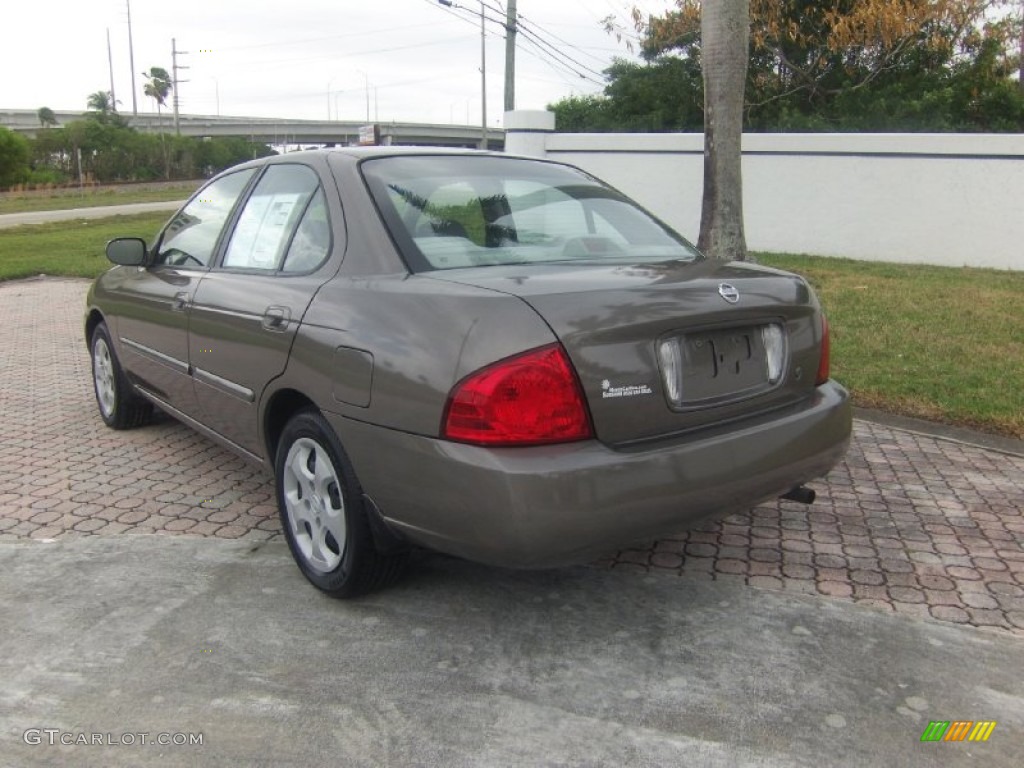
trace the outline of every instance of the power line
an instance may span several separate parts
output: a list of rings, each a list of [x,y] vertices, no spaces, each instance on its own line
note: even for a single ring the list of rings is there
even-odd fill
[[[455,18],[476,27],[480,14],[465,7],[453,4],[449,6],[439,4],[434,0],[423,0],[433,7],[437,8],[451,15]],[[485,20],[493,24],[500,26],[505,30],[505,23],[504,19],[497,19],[484,13]],[[500,37],[490,32],[486,32],[487,37]],[[456,12],[463,11],[469,15],[464,15]]]
[[[565,68],[584,79],[593,80],[595,76],[602,79],[595,81],[603,84],[603,74],[579,62],[575,59],[563,53],[557,48],[525,28],[521,28],[520,31],[525,41],[533,43],[537,48],[548,56],[558,61]]]
[[[261,60],[244,65],[247,69],[257,68],[267,65],[274,65],[284,63],[321,60],[329,58],[333,59],[350,58],[358,56],[367,56],[438,45],[468,39],[464,34],[457,37],[434,40],[406,45],[387,48],[365,50],[342,54],[333,53],[315,56],[269,60]]]
[[[328,41],[352,37],[365,37],[375,34],[381,34],[435,26],[434,24],[418,24],[401,27],[392,27],[374,30],[355,32],[323,37],[299,39],[284,41],[225,47],[217,49],[217,53],[259,49],[271,47],[286,46]]]
[[[594,84],[604,86],[604,75],[561,51],[558,47],[540,37],[533,29],[519,24],[517,29],[523,36],[523,42],[532,44],[540,55],[535,57],[542,61],[550,67],[557,66],[577,76]],[[441,9],[464,21],[475,25],[475,18],[480,15],[467,8],[453,4],[452,6],[437,5],[431,0],[424,0],[431,5]],[[496,24],[506,29],[505,19],[497,19],[485,13],[484,18],[491,23]],[[485,2],[481,5],[493,12],[503,13],[500,9]],[[473,15],[474,19],[454,12],[453,8]],[[596,81],[592,75],[602,79]]]
[[[519,31],[528,38],[532,38],[551,51],[554,56],[565,61],[571,65],[603,79],[604,74],[588,66],[583,64],[576,59],[564,53],[555,45],[547,41],[528,28],[521,26]],[[582,72],[576,72],[582,76]]]
[[[548,60],[543,58],[532,50],[528,48],[524,47],[519,50],[532,58],[545,65],[551,71],[554,76],[559,78],[557,82],[576,88],[578,84],[576,79],[572,79],[557,68]],[[556,81],[547,81],[551,83]]]
[[[589,53],[581,47],[571,43],[563,38],[545,29],[543,32],[555,40],[586,55],[599,62],[605,63],[605,59],[594,54]],[[536,28],[538,25],[530,19],[520,15],[519,17],[520,27],[524,24],[528,24]]]
[[[531,37],[524,35],[522,41],[532,46],[536,51],[533,56],[545,62],[551,68],[566,71],[582,79],[597,85],[605,86],[605,82],[597,80],[575,69],[554,57],[544,48],[534,41]],[[524,47],[524,52],[533,53]]]
[[[246,101],[254,103],[287,101],[288,100],[299,100],[315,98],[321,98],[323,94],[321,90],[296,92],[291,89],[288,94],[247,97]],[[437,77],[433,75],[429,77],[410,80],[396,81],[374,85],[374,88],[381,90],[409,85],[436,82]],[[331,89],[331,95],[362,93],[365,90],[363,86],[340,89]]]

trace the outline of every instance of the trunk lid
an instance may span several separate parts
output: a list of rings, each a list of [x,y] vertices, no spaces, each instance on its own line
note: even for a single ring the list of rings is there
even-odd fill
[[[747,263],[708,260],[694,263],[610,264],[586,263],[496,266],[430,272],[430,278],[468,284],[520,297],[542,317],[565,347],[583,386],[598,439],[609,444],[622,444],[682,432],[794,404],[812,393],[820,354],[821,328],[817,301],[806,281],[795,275]]]

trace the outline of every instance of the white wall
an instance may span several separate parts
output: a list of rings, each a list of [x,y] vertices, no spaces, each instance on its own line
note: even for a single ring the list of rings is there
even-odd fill
[[[743,143],[744,207],[748,247],[753,250],[790,252],[886,261],[1024,270],[1024,135],[932,134],[745,134]],[[556,134],[550,113],[522,112],[506,115],[506,152],[548,157],[577,165],[624,191],[693,241],[698,237],[703,167],[703,137],[698,134]]]

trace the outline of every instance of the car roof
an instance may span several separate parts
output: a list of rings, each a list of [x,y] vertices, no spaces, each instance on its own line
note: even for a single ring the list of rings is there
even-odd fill
[[[228,170],[237,170],[241,168],[257,168],[270,163],[285,163],[297,161],[308,161],[317,159],[338,158],[355,163],[376,158],[423,156],[512,158],[518,160],[539,160],[539,158],[531,158],[499,152],[476,150],[460,146],[415,146],[402,144],[398,146],[332,146],[310,150],[300,150],[282,155],[273,155],[239,164]]]
[[[416,146],[402,145],[400,146],[351,146],[301,150],[274,156],[274,158],[304,157],[317,156],[340,156],[349,157],[359,160],[380,157],[410,155],[488,156],[501,157],[514,157],[502,152],[456,147]],[[267,160],[272,158],[263,158]]]

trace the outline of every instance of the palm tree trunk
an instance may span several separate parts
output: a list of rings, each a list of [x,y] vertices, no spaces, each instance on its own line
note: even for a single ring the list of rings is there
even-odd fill
[[[170,180],[170,167],[169,158],[166,146],[166,140],[165,133],[163,129],[162,117],[160,108],[161,104],[159,100],[157,101],[158,119],[158,131],[160,132],[161,148],[164,159],[165,171],[165,180]]]
[[[698,247],[712,258],[743,260],[747,254],[743,222],[741,156],[742,127],[745,85],[749,53],[749,0],[703,0],[701,20],[701,47],[705,108],[704,182],[701,222]]]

